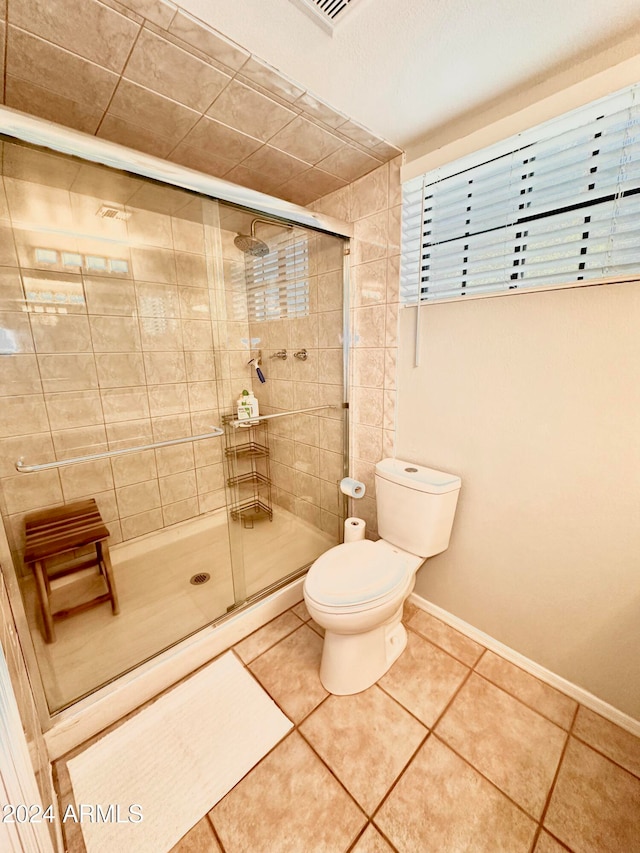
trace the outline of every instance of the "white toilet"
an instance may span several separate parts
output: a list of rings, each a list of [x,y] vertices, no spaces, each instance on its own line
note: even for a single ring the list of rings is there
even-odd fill
[[[321,683],[331,694],[348,695],[363,691],[382,677],[405,648],[407,641],[406,631],[401,622],[404,601],[412,591],[417,570],[426,558],[442,552],[448,547],[461,481],[457,476],[388,457],[376,465],[377,522],[380,539],[376,542],[365,540],[335,546],[318,558],[310,568],[304,582],[304,598],[311,617],[326,630],[320,670]]]

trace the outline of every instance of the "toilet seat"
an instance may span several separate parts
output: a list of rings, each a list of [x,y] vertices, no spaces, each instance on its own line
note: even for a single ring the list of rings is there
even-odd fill
[[[356,612],[380,606],[397,595],[406,584],[416,558],[406,552],[390,547],[379,547],[379,543],[367,540],[334,546],[318,558],[309,570],[304,583],[305,595],[320,607],[338,611]]]

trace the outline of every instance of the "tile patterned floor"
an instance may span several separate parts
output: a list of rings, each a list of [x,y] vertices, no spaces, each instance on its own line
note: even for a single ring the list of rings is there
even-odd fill
[[[172,849],[171,853],[430,853],[633,853],[640,850],[640,740],[410,604],[404,614],[409,636],[408,648],[380,682],[361,694],[347,697],[328,695],[318,678],[323,633],[300,603],[234,647],[237,655],[295,724],[295,728]],[[62,803],[71,795],[63,759],[56,766]],[[79,830],[66,839],[71,853],[85,850]]]

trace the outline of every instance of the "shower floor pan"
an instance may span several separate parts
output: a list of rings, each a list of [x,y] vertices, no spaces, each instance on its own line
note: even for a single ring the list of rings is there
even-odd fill
[[[31,577],[22,581],[23,598],[47,699],[51,712],[60,710],[221,617],[235,604],[228,541],[226,513],[220,513],[174,526],[169,537],[167,530],[112,547],[112,559],[122,612],[114,617],[107,605],[81,613],[58,624],[56,643],[46,644],[43,637],[35,588]],[[297,569],[307,565],[336,543],[332,537],[280,507],[275,507],[271,524],[257,524],[242,534],[247,596],[255,595]],[[91,595],[93,584],[100,581],[92,572],[81,581],[87,588],[81,592]],[[189,580],[198,573],[208,573],[212,577],[206,584],[192,585]],[[63,607],[67,591],[63,586],[56,593]],[[76,597],[81,591],[76,587],[73,592]]]

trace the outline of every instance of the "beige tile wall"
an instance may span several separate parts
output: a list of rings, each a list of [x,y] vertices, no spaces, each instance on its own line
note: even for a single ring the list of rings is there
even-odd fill
[[[351,260],[350,439],[350,475],[366,483],[367,495],[358,501],[350,500],[350,513],[367,521],[367,535],[377,539],[376,507],[374,485],[375,463],[385,457],[394,455],[399,292],[401,204],[400,166],[402,158],[398,157],[346,187],[323,198],[311,205],[313,209],[354,223]]]
[[[328,533],[338,542],[343,510],[338,485],[343,476],[343,339],[343,276],[344,240],[329,235],[309,234],[309,316],[250,324],[250,332],[255,345],[263,351],[263,369],[267,382],[253,381],[253,389],[260,401],[261,411],[272,413],[330,404],[338,408],[314,414],[305,414],[270,421],[271,470],[275,501],[303,519]],[[275,351],[287,349],[288,358],[284,361],[272,357]],[[295,358],[294,353],[306,348],[308,357],[306,362]]]
[[[75,191],[93,186],[93,193],[106,178],[104,169],[5,143],[3,188],[0,197],[0,225],[4,233],[0,275],[2,307],[0,394],[0,477],[6,511],[18,556],[22,547],[24,513],[86,496],[95,496],[116,543],[225,505],[221,442],[219,438],[36,473],[18,475],[13,464],[22,455],[27,463],[38,463],[206,432],[220,421],[218,398],[220,375],[216,370],[213,343],[226,334],[226,312],[214,312],[233,235],[206,248],[204,235],[219,232],[203,228],[203,203],[187,193],[145,184],[136,179],[116,174],[114,194],[127,201],[128,222],[97,218],[103,198]],[[24,181],[25,174],[33,164],[49,184]],[[205,249],[218,251],[217,263],[205,265]],[[126,272],[108,271],[113,261],[127,262]],[[44,248],[52,250],[54,263],[45,262],[38,253]]]
[[[73,14],[78,0],[26,0],[10,8],[6,28],[5,100],[6,104],[301,204],[325,195],[328,212],[358,223],[352,258],[354,307],[361,331],[352,357],[355,373],[352,401],[353,473],[372,484],[371,470],[383,438],[388,448],[394,391],[392,385],[394,350],[389,324],[394,296],[386,294],[386,267],[398,250],[388,246],[395,202],[380,201],[383,163],[399,151],[336,111],[241,48],[165,0],[129,0],[123,3],[82,0],[82,14]],[[99,274],[83,276],[87,311],[58,318],[54,336],[47,317],[26,319],[9,309],[15,337],[33,345],[11,361],[6,388],[15,387],[4,415],[13,423],[26,416],[38,431],[40,452],[76,454],[117,442],[170,437],[193,426],[216,389],[227,406],[247,382],[247,327],[240,294],[229,292],[230,276],[209,332],[198,311],[198,289],[182,285],[185,278],[203,280],[202,253],[172,245],[177,221],[161,202],[159,210],[136,216],[125,227],[133,240],[130,258],[136,277],[105,286]],[[171,461],[157,460],[155,478],[149,456],[130,460],[132,465],[100,464],[39,475],[39,501],[80,496],[93,483],[102,486],[104,507],[114,514],[114,536],[128,538],[218,505],[217,462],[201,466],[175,451]],[[316,307],[306,327],[285,322],[251,334],[273,349],[278,338],[313,352],[307,363],[289,361],[284,373],[258,392],[274,411],[335,399],[341,382],[335,268],[320,269],[311,278]],[[338,523],[336,419],[312,417],[298,423],[279,422],[273,431],[275,497],[280,503],[333,534]],[[120,187],[110,186],[109,197],[144,207],[159,191],[139,181],[132,196],[133,179],[122,177]],[[15,528],[30,505],[30,487],[14,478],[10,503]],[[215,388],[206,355],[209,336],[218,334],[223,354]],[[42,202],[56,208],[56,191],[71,186],[72,163]],[[73,173],[73,196],[97,180],[82,168]],[[242,262],[228,237],[224,265]],[[73,354],[47,351],[62,334]],[[27,157],[15,175],[16,181],[34,173]],[[162,336],[152,314],[159,301],[163,306]],[[374,508],[367,497],[358,511],[375,519]],[[21,265],[32,236],[23,228]],[[369,172],[372,181],[349,183]],[[197,382],[185,382],[186,373],[200,377]],[[66,211],[67,225],[72,224],[74,210]],[[28,203],[13,197],[13,208]],[[0,256],[7,269],[15,262]],[[71,368],[74,380],[61,379]],[[82,205],[76,198],[76,218]]]
[[[33,510],[94,495],[116,543],[224,506],[223,440],[218,438],[29,474],[17,474],[14,462],[20,457],[33,464],[203,433],[221,422],[221,410],[230,411],[241,390],[252,385],[251,355],[262,349],[266,386],[252,380],[265,413],[343,402],[342,270],[343,240],[309,232],[309,317],[248,324],[244,254],[233,244],[237,230],[248,230],[250,214],[242,227],[231,208],[64,157],[7,142],[3,144],[5,174],[0,195],[0,226],[5,232],[0,280],[2,367],[0,375],[0,483],[14,551],[20,566],[25,514]],[[338,539],[342,507],[337,485],[342,476],[342,410],[271,422],[274,501]],[[122,221],[95,216],[105,197],[99,191],[131,217]],[[290,351],[286,363],[269,357],[281,347]],[[294,351],[305,348],[310,355],[306,363],[293,357]],[[119,272],[114,260],[128,265]],[[24,179],[39,176],[41,184]]]
[[[398,149],[336,111],[241,47],[165,0],[10,0],[6,16],[4,2],[0,3],[0,65],[4,74],[4,102],[11,107],[105,138],[303,205],[344,186],[398,154]]]

